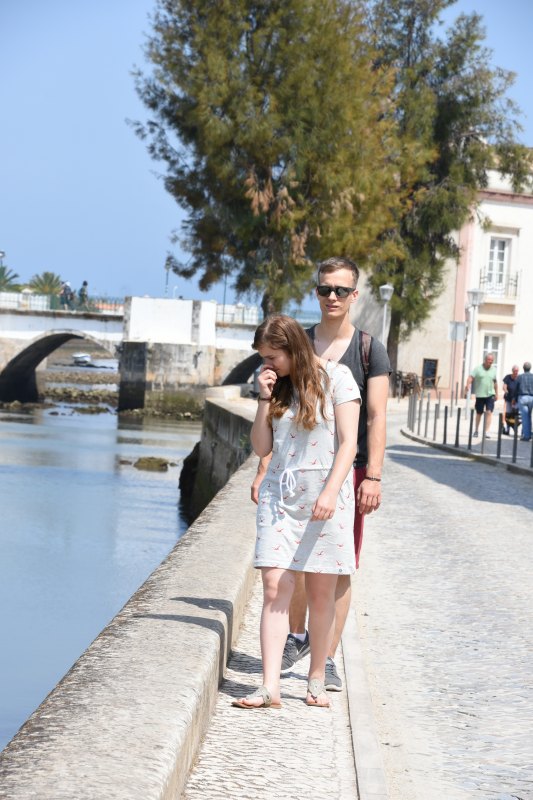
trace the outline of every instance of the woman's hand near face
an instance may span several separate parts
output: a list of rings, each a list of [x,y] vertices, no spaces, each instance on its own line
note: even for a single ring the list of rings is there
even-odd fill
[[[261,397],[270,397],[277,379],[277,375],[275,371],[267,365],[263,365],[258,377],[259,393]]]

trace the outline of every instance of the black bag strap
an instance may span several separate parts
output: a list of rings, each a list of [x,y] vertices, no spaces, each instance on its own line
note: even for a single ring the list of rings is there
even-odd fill
[[[372,343],[372,336],[365,331],[359,330],[359,346],[361,362],[366,381],[368,375],[371,355]]]

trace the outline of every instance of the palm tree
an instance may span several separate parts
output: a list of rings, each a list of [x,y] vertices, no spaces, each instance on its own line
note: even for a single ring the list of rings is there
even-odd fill
[[[3,265],[0,265],[0,292],[9,291],[19,291],[19,286],[16,282],[19,276],[11,270]]]
[[[59,295],[61,290],[62,281],[60,277],[53,272],[45,271],[39,275],[34,275],[29,282],[29,286],[35,293],[45,295]]]

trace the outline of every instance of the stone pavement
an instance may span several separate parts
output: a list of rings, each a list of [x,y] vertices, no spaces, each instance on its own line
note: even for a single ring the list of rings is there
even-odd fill
[[[533,553],[533,482],[530,476],[517,475],[412,442],[399,434],[407,414],[397,413],[392,400],[384,483],[384,501],[381,510],[367,521],[361,567],[354,582],[360,634],[388,782],[391,800],[531,800],[533,796],[533,580],[531,568]]]
[[[282,710],[241,710],[230,705],[232,698],[245,694],[261,683],[261,667],[258,632],[262,598],[259,574],[237,645],[232,654],[226,676],[221,688],[215,713],[182,800],[212,800],[216,798],[254,800],[301,800],[306,797],[351,800],[358,797],[356,782],[346,693],[327,693],[332,702],[332,710],[309,708],[304,704],[309,656],[297,664],[293,672],[282,678]],[[342,656],[336,661],[344,678]]]
[[[361,569],[354,580],[354,599],[343,644],[348,676],[346,693],[332,695],[333,710],[309,709],[304,705],[307,659],[282,681],[283,710],[247,711],[231,708],[230,701],[260,683],[259,622],[261,595],[258,581],[218,699],[215,712],[184,793],[183,800],[226,798],[265,800],[301,798],[384,798],[409,800],[533,800],[533,692],[531,664],[533,659],[533,581],[530,568],[533,552],[533,483],[530,476],[517,475],[413,442],[400,435],[407,416],[406,402],[391,401],[388,445],[384,475],[384,502],[380,511],[367,519]],[[380,778],[382,758],[386,772],[376,785],[365,778]],[[362,664],[355,682],[353,669],[360,656]],[[342,656],[337,661],[345,681]],[[363,747],[366,732],[370,747]]]

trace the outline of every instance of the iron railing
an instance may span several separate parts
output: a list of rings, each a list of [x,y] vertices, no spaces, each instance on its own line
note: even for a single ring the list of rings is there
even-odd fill
[[[500,280],[498,276],[484,268],[480,273],[479,288],[483,290],[486,297],[498,297],[509,298],[516,297],[518,292],[518,282],[519,276],[517,272],[503,275]]]

